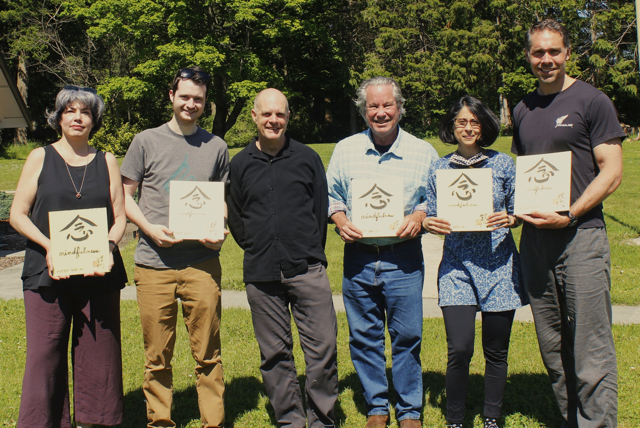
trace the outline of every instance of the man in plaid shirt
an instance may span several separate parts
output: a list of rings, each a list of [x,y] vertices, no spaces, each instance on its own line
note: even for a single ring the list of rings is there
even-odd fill
[[[343,283],[343,296],[350,329],[350,347],[352,360],[362,385],[368,412],[366,428],[385,427],[389,419],[388,383],[386,374],[384,326],[386,320],[391,339],[393,360],[393,381],[397,397],[396,412],[402,428],[422,427],[419,420],[423,396],[420,358],[422,323],[423,256],[419,237],[422,221],[426,216],[426,190],[429,167],[439,157],[431,145],[402,130],[398,123],[404,111],[404,100],[398,83],[391,78],[377,77],[363,82],[357,92],[357,106],[370,129],[340,141],[334,150],[327,174],[329,193],[329,215],[345,245]],[[375,238],[363,238],[361,231],[351,220],[351,180],[360,178],[402,179],[404,184],[404,220],[397,229],[395,237]]]

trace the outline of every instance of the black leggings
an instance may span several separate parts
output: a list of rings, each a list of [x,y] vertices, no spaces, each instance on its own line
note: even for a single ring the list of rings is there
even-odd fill
[[[464,419],[464,411],[469,379],[469,365],[473,355],[474,345],[476,306],[449,306],[442,308],[447,336],[448,350],[448,361],[445,381],[447,401],[447,413],[446,418],[449,423],[462,423]],[[496,419],[500,417],[508,365],[507,361],[510,336],[515,310],[501,312],[482,312],[482,338],[484,354],[486,361],[484,383],[485,387],[484,416]]]

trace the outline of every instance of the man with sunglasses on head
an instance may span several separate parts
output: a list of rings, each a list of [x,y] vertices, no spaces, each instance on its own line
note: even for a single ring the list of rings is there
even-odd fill
[[[135,136],[122,164],[121,171],[125,192],[125,209],[128,218],[140,228],[140,237],[134,258],[136,264],[134,272],[145,350],[145,368],[143,388],[147,407],[148,427],[176,427],[171,418],[172,396],[172,373],[171,360],[175,343],[178,312],[178,298],[181,302],[184,320],[189,336],[192,354],[196,362],[196,387],[203,427],[221,427],[224,422],[223,394],[224,388],[220,348],[220,319],[221,313],[220,290],[221,272],[219,252],[224,240],[182,241],[174,238],[173,233],[169,228],[169,186],[171,180],[188,181],[215,181],[228,182],[229,158],[226,142],[197,126],[197,120],[203,113],[211,75],[196,67],[181,69],[174,77],[169,97],[173,105],[173,118],[158,128],[146,130]],[[133,194],[139,188],[139,204],[134,201]]]

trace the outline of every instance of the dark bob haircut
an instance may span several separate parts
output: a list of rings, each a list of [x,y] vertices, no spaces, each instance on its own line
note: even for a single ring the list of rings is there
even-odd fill
[[[562,37],[564,47],[568,50],[571,48],[569,34],[565,27],[555,20],[553,19],[545,19],[534,24],[527,32],[525,38],[525,48],[528,53],[531,49],[532,45],[531,39],[533,35],[543,31],[549,31],[554,32],[558,34]]]
[[[195,83],[199,85],[204,85],[206,89],[206,93],[208,94],[209,89],[211,81],[211,75],[198,66],[192,66],[185,68],[181,69],[176,73],[172,82],[171,88],[174,94],[177,91],[179,82],[183,80],[191,80]],[[181,75],[183,71],[189,71],[192,77],[188,77],[183,78]]]
[[[60,136],[62,133],[60,122],[61,116],[67,108],[77,102],[91,111],[93,126],[88,137],[91,137],[97,133],[102,126],[102,118],[105,108],[103,99],[91,88],[87,88],[75,86],[65,86],[58,94],[56,98],[55,110],[51,111],[47,109],[46,114],[47,121],[50,127],[54,129]]]
[[[467,107],[476,118],[480,125],[481,135],[477,142],[480,147],[488,147],[492,145],[498,137],[500,130],[500,125],[499,121],[495,115],[483,102],[476,98],[469,96],[465,96],[454,102],[442,120],[439,132],[440,139],[446,144],[458,145],[458,141],[455,139],[454,130],[454,121],[463,107]]]

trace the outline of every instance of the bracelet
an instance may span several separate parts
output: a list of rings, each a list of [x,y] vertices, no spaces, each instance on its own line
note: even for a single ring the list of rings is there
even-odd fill
[[[109,244],[113,244],[114,245],[114,249],[113,250],[109,250],[113,253],[114,252],[117,247],[118,249],[118,247],[114,240],[108,240]]]

